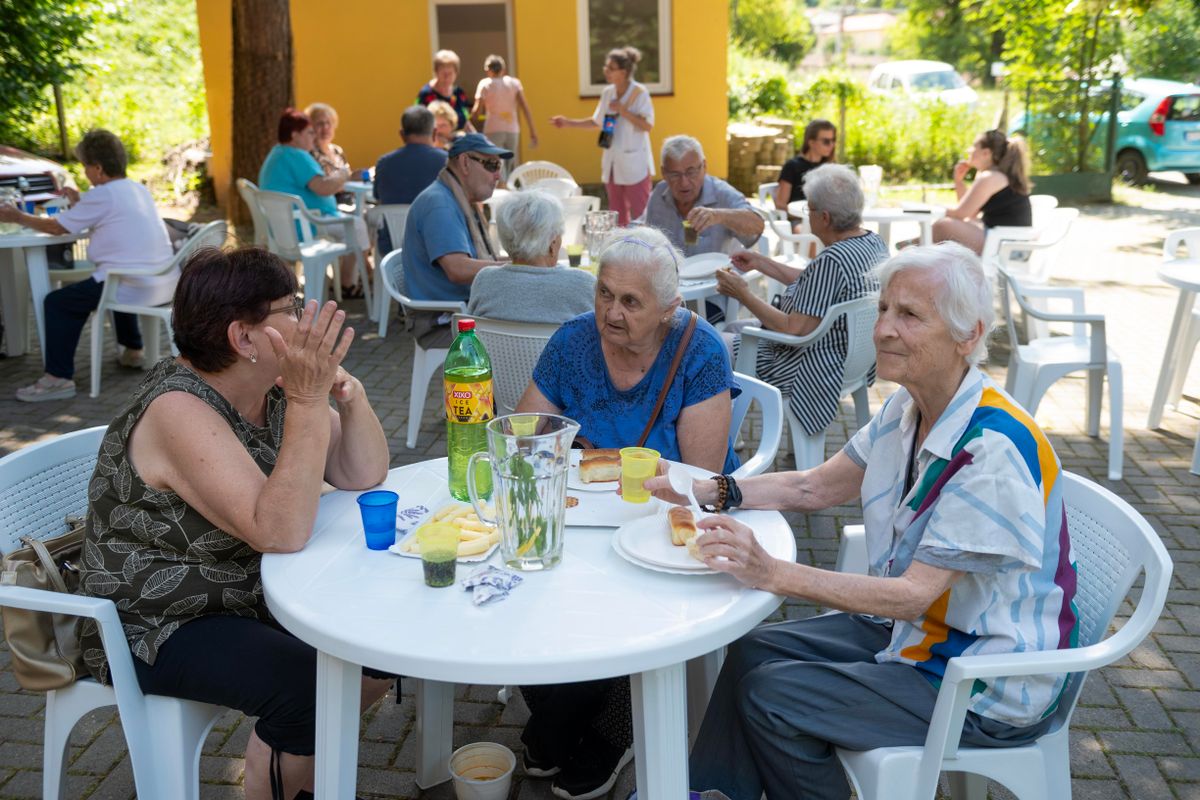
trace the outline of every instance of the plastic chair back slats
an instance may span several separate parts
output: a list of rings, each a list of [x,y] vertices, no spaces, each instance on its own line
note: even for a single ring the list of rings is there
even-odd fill
[[[97,455],[105,428],[100,426],[65,435],[44,443],[29,446],[0,460],[0,495],[5,499],[0,505],[0,553],[7,553],[20,546],[19,537],[29,535],[41,539],[65,533],[65,516],[86,514],[88,504],[87,487],[96,464]]]
[[[282,259],[301,260],[300,243],[298,238],[296,213],[297,203],[288,195],[260,190],[257,195],[258,203],[266,220],[271,239],[277,253]],[[308,224],[306,221],[299,224]]]
[[[855,307],[846,315],[847,333],[847,353],[843,377],[843,385],[848,388],[855,387],[864,382],[875,363],[876,354],[873,338],[873,331],[878,314],[877,305],[873,298]]]

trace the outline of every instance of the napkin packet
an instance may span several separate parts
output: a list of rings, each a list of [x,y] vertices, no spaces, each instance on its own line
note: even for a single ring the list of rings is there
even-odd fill
[[[515,573],[490,565],[486,565],[476,570],[462,582],[464,589],[473,590],[473,603],[477,606],[493,601],[497,601],[507,597],[511,590],[522,582],[523,578]]]
[[[397,519],[396,526],[398,539],[416,527],[419,522],[429,514],[429,509],[423,505],[418,505],[411,507],[397,510]]]

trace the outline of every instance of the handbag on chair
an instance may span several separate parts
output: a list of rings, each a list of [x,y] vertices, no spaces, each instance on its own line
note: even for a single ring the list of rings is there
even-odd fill
[[[47,691],[67,686],[88,673],[82,657],[82,651],[76,632],[76,616],[0,606],[5,638],[10,651],[12,671],[21,687],[33,691]],[[0,570],[0,585],[15,586],[69,593],[74,593],[79,583],[79,570],[76,565],[81,557],[85,527],[81,518],[68,517],[69,532],[41,541],[27,535],[19,539],[25,546],[4,556]]]

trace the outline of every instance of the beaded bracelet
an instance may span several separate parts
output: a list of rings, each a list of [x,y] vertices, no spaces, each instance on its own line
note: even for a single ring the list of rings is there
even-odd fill
[[[714,475],[711,479],[717,483],[717,495],[716,502],[710,505],[702,506],[702,509],[710,513],[718,513],[727,509],[728,490],[728,478],[724,475]]]

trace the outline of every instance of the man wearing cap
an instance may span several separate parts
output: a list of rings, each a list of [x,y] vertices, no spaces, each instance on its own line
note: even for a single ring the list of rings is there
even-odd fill
[[[512,158],[513,153],[495,145],[482,134],[469,133],[453,141],[447,164],[432,184],[418,195],[410,210],[405,229],[402,258],[407,294],[417,300],[469,301],[472,280],[484,267],[502,264],[488,235],[488,227],[476,205],[490,198],[497,184],[503,159]],[[423,347],[446,346],[451,340],[448,316],[432,312],[408,311],[409,329]]]

